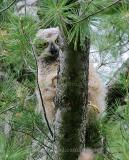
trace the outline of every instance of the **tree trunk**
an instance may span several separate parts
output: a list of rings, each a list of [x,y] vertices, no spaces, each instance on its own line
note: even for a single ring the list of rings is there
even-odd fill
[[[85,139],[86,117],[86,111],[88,99],[88,79],[89,57],[89,50],[90,44],[89,39],[86,39],[85,44],[85,49],[83,50],[79,47],[78,46],[79,49],[75,51],[73,46],[71,43],[70,45],[66,47],[65,51],[60,55],[60,60],[58,78],[57,90],[56,105],[57,111],[55,124],[56,128],[56,160],[74,160],[78,158],[78,154],[80,153],[81,149],[85,147]]]

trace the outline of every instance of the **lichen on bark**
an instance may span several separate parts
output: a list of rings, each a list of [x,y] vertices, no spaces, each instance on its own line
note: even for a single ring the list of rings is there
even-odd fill
[[[73,160],[77,159],[81,149],[85,147],[85,137],[86,113],[86,109],[88,98],[88,78],[89,56],[89,46],[90,44],[89,39],[86,39],[85,44],[86,46],[84,50],[80,47],[76,50],[74,50],[74,46],[75,45],[71,44],[68,46],[66,46],[64,52],[61,53],[60,58],[59,72],[58,76],[57,93],[56,102],[57,114],[55,123],[56,129],[56,159],[59,160],[59,159],[64,160]]]

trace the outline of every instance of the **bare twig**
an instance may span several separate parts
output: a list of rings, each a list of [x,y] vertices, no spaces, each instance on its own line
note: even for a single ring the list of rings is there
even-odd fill
[[[0,15],[3,11],[4,12],[10,8],[17,0],[14,0],[13,2],[9,4],[10,5],[5,8],[1,10],[0,11]]]
[[[113,62],[103,62],[96,68],[99,69],[103,66],[111,64],[116,63],[116,61],[111,61]]]
[[[49,121],[48,121],[45,108],[42,95],[39,83],[38,82],[38,64],[36,55],[34,47],[31,41],[30,43],[32,48],[32,52],[35,59],[36,65],[37,77],[36,75],[37,78],[36,79],[39,92],[40,97],[43,110],[45,119],[49,130],[52,137],[53,137],[53,133],[50,126]]]

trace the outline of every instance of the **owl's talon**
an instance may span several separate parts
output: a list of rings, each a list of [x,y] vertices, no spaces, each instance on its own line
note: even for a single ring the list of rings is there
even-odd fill
[[[98,106],[91,103],[91,101],[88,102],[88,106],[89,106],[93,108],[95,112],[100,113],[99,107]]]

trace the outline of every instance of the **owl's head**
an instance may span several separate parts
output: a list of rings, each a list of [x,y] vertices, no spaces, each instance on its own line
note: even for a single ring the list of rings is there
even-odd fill
[[[54,58],[58,57],[60,50],[60,34],[59,27],[57,27],[55,28],[41,29],[37,32],[35,40],[35,45],[38,56],[43,57],[56,57]]]

